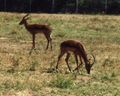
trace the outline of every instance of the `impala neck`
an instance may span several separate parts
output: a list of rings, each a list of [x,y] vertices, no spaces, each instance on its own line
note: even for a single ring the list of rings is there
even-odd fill
[[[24,24],[25,28],[28,29],[28,24],[26,20],[25,19]]]
[[[80,52],[85,64],[88,65],[88,60],[87,55],[83,47],[83,50]]]

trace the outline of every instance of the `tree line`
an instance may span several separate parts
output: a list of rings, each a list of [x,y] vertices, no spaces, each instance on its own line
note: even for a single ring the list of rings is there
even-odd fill
[[[115,14],[119,14],[120,12],[120,0],[0,0],[0,11],[7,11],[24,12],[39,12],[56,13],[102,13]]]

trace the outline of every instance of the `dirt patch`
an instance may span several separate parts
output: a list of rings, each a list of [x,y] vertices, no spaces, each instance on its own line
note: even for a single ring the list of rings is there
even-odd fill
[[[4,37],[0,37],[0,40],[8,40],[8,38]]]
[[[4,96],[36,96],[34,92],[31,90],[25,89],[27,90],[19,91],[13,91],[5,92],[1,95]]]

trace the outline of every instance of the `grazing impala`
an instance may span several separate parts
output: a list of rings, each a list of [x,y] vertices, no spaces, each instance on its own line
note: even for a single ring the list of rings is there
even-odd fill
[[[50,25],[42,24],[28,24],[27,20],[29,19],[28,15],[30,14],[28,14],[24,16],[19,24],[20,25],[24,25],[27,31],[31,33],[32,37],[32,43],[33,41],[32,46],[32,48],[30,52],[31,55],[32,50],[35,49],[35,36],[37,33],[41,33],[44,34],[47,40],[47,44],[46,49],[47,50],[49,46],[49,42],[51,46],[51,51],[52,49],[52,38],[50,37],[52,30],[49,26]]]
[[[90,64],[90,59],[88,59],[86,52],[83,46],[79,41],[71,40],[67,40],[63,42],[62,42],[60,46],[60,53],[58,57],[57,66],[56,64],[56,69],[58,69],[58,65],[61,58],[66,52],[67,54],[67,55],[65,60],[67,65],[69,69],[70,72],[71,70],[71,69],[68,63],[69,58],[70,56],[70,52],[74,52],[72,53],[74,54],[77,66],[75,69],[76,70],[80,71],[79,70],[80,65],[78,63],[78,55],[79,57],[82,65],[82,58],[85,64],[85,67],[87,71],[88,74],[90,74],[90,72],[91,68],[95,62],[95,58],[92,54],[93,60],[92,64],[91,62]]]

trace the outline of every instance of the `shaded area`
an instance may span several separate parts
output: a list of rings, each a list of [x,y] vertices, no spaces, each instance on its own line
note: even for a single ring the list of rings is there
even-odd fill
[[[41,13],[39,12],[45,13],[43,12],[48,13],[102,13],[115,14],[119,14],[120,12],[120,0],[0,0],[0,11],[5,11],[9,12],[7,11],[14,12],[37,12]]]

